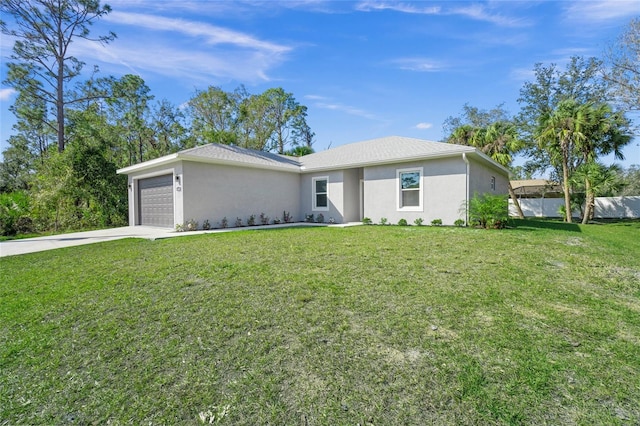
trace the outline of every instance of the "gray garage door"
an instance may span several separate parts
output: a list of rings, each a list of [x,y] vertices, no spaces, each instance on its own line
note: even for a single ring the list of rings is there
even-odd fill
[[[138,184],[139,194],[139,225],[169,227],[175,226],[173,214],[174,210],[173,195],[173,175],[165,175],[144,179],[139,180]]]

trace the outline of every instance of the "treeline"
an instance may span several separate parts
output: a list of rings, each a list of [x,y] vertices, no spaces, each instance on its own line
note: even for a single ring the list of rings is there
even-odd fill
[[[307,109],[281,88],[269,89],[260,94],[249,94],[243,86],[230,93],[214,86],[197,92],[182,109],[165,100],[155,102],[150,90],[138,75],[126,75],[120,79],[110,78],[92,81],[78,97],[86,99],[65,110],[65,142],[63,150],[59,150],[55,123],[48,123],[45,103],[21,90],[11,109],[18,120],[0,166],[0,217],[3,234],[127,225],[126,177],[115,174],[117,169],[206,143],[215,142],[299,156],[312,150],[314,134],[306,123]]]

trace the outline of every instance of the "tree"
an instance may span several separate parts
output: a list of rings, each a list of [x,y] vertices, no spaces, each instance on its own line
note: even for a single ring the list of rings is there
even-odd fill
[[[13,18],[12,25],[4,21],[0,21],[0,28],[3,34],[16,38],[11,57],[12,62],[8,63],[9,73],[5,83],[15,88],[19,92],[27,92],[30,96],[53,106],[55,113],[55,120],[47,120],[55,123],[58,149],[61,153],[65,147],[65,108],[84,99],[74,97],[66,85],[81,74],[84,63],[70,54],[69,49],[72,42],[77,39],[95,40],[105,44],[115,39],[115,33],[90,39],[90,27],[95,21],[109,13],[111,9],[108,5],[100,6],[99,0],[3,0],[0,4],[0,12]]]
[[[456,117],[450,115],[443,124],[444,135],[452,135],[456,129],[465,126],[470,126],[470,128],[481,128],[486,127],[495,122],[502,122],[510,120],[509,113],[503,108],[503,104],[500,104],[490,110],[484,110],[465,103],[461,115]]]
[[[610,47],[606,53],[608,63],[608,67],[605,73],[605,78],[611,85],[612,95],[619,104],[632,111],[640,111],[640,18],[635,18],[630,23],[625,32],[618,38],[617,42]]]
[[[539,124],[536,136],[539,146],[549,157],[553,163],[560,164],[562,171],[562,179],[565,203],[565,219],[568,223],[572,223],[572,215],[570,189],[570,159],[576,145],[586,138],[584,131],[587,124],[587,120],[585,107],[573,99],[562,100],[555,109],[539,117]]]
[[[120,162],[122,165],[130,165],[150,159],[145,153],[152,137],[152,131],[148,122],[150,110],[149,102],[153,99],[149,88],[141,77],[129,74],[112,82],[112,96],[107,100],[112,121],[117,127],[117,134],[124,138],[128,156],[128,164],[124,163],[121,158]]]
[[[153,109],[151,119],[151,126],[154,133],[153,146],[153,156],[156,157],[172,153],[190,147],[188,140],[187,130],[184,124],[184,115],[180,109],[171,104],[168,100],[164,99],[157,104]]]
[[[188,101],[192,132],[197,144],[213,143],[230,144],[236,143],[237,139],[236,127],[239,113],[239,105],[236,97],[218,87],[211,86],[203,91],[199,91]]]
[[[274,125],[274,131],[271,137],[271,145],[268,150],[275,150],[282,155],[285,151],[285,147],[289,142],[289,137],[295,123],[300,121],[301,117],[303,118],[306,113],[306,107],[301,106],[295,99],[293,95],[284,91],[282,88],[272,88],[264,92],[262,96],[266,99],[268,114]]]
[[[551,168],[551,177],[560,180],[563,174],[561,164],[549,157],[549,152],[540,145],[538,140],[540,123],[542,118],[551,116],[562,101],[573,100],[580,104],[597,104],[606,103],[607,97],[607,91],[601,73],[602,61],[595,58],[586,58],[575,56],[570,61],[564,70],[559,70],[555,64],[545,66],[539,63],[534,66],[535,80],[525,83],[520,91],[518,101],[521,105],[521,110],[516,118],[516,122],[525,145],[524,152],[529,159],[524,167],[530,172],[538,172],[545,173]],[[571,151],[568,161],[569,170],[575,170],[582,158]]]
[[[581,165],[575,172],[571,179],[573,184],[577,186],[582,186],[585,192],[585,208],[583,212],[582,224],[586,224],[593,216],[595,204],[595,197],[602,196],[612,196],[622,188],[623,182],[619,173],[620,169],[615,165],[608,167],[594,161],[590,161]]]

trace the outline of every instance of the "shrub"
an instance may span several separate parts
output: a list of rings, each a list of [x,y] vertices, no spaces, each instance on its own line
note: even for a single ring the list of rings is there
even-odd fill
[[[505,228],[508,217],[508,200],[506,196],[500,195],[495,195],[486,193],[479,196],[476,193],[469,203],[469,217],[470,223],[485,228]]]
[[[223,217],[220,223],[222,229],[229,227],[228,226],[228,219],[225,217]]]
[[[238,217],[237,217],[234,225],[236,226],[234,227],[241,227],[243,226],[242,219]]]
[[[197,230],[199,225],[198,222],[193,219],[191,219],[186,222],[185,221],[184,230],[187,231],[195,231]]]
[[[372,224],[372,220],[370,218],[366,217],[364,217],[361,222],[365,225],[370,225]]]
[[[209,230],[211,228],[210,223],[208,219],[207,219],[203,221],[202,228],[204,230]]]
[[[318,214],[316,218],[316,222],[319,223],[324,223],[324,218],[323,214]]]
[[[289,223],[293,222],[293,219],[289,212],[285,211],[283,213],[283,219],[285,223]]]
[[[29,214],[29,201],[28,196],[23,192],[19,191],[5,194],[0,194],[0,235],[5,236],[12,236],[18,234],[25,234],[33,231],[33,224]]]
[[[380,220],[380,225],[386,225],[388,221],[389,220],[385,217],[382,217]]]
[[[314,221],[314,214],[309,214],[305,215],[305,222],[313,223]]]
[[[330,224],[334,224],[336,223],[334,218],[332,217],[330,217],[328,223]]]
[[[422,218],[418,218],[414,220],[414,224],[417,226],[421,226],[423,224],[424,220]]]
[[[431,226],[441,226],[442,224],[442,220],[440,219],[433,219],[431,222]]]
[[[457,219],[454,223],[455,226],[458,227],[464,227],[465,223],[465,220],[461,219]]]
[[[402,218],[398,221],[397,225],[398,224],[400,226],[407,226],[408,224],[406,219]]]
[[[270,220],[268,216],[267,216],[263,213],[261,213],[259,217],[262,225],[268,225]]]
[[[183,224],[179,224],[179,223],[175,225],[175,231],[178,232],[184,232],[185,230],[185,228]]]
[[[281,219],[279,218],[274,218],[273,220],[273,224],[279,224],[281,223]]]
[[[255,215],[251,214],[253,215],[250,215],[247,221],[247,225],[250,226],[255,226],[256,224],[255,218],[256,219]]]

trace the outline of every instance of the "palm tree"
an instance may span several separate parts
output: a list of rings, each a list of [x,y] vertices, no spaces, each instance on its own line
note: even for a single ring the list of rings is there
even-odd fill
[[[568,223],[572,223],[572,215],[570,195],[570,172],[569,167],[570,159],[574,152],[576,146],[586,140],[585,131],[589,121],[588,116],[588,105],[583,105],[572,99],[568,99],[560,102],[554,110],[540,117],[536,138],[540,147],[547,151],[552,161],[559,161],[562,167],[563,177],[563,187],[565,203],[565,218]]]
[[[584,184],[586,196],[585,207],[582,223],[585,224],[593,217],[595,202],[595,197],[615,193],[621,189],[623,183],[620,177],[620,171],[619,167],[615,165],[608,167],[594,161],[590,161],[578,167],[572,177],[572,183],[579,185]]]
[[[630,142],[631,136],[628,132],[629,123],[622,113],[614,113],[609,105],[603,103],[598,105],[588,104],[584,106],[586,122],[584,132],[586,137],[578,142],[576,149],[580,152],[582,164],[589,173],[580,173],[584,178],[584,184],[586,195],[586,205],[582,223],[587,223],[593,213],[594,200],[596,195],[591,186],[593,182],[590,176],[598,176],[602,174],[594,164],[599,156],[613,153],[616,159],[623,160],[622,147]]]
[[[519,137],[518,132],[514,124],[506,121],[497,121],[484,128],[475,127],[468,125],[464,125],[456,128],[448,139],[448,143],[455,143],[463,145],[472,146],[479,149],[485,154],[504,167],[509,167],[513,159],[513,155],[524,147],[524,143]],[[509,182],[508,187],[509,193],[520,218],[524,220],[524,215],[514,190]]]

